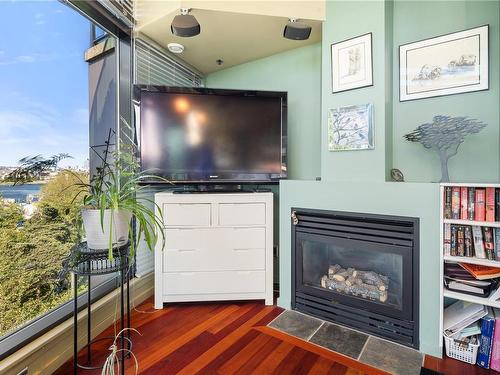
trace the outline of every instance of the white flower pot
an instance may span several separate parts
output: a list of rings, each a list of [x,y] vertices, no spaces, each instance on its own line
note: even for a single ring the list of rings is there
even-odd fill
[[[82,219],[86,235],[87,245],[90,249],[107,249],[109,245],[110,229],[110,224],[111,214],[113,215],[112,226],[112,241],[115,246],[120,246],[126,244],[129,239],[129,224],[132,217],[131,213],[127,210],[121,209],[114,210],[108,209],[104,211],[103,223],[103,227],[101,227],[100,215],[100,210],[96,209],[82,209]]]

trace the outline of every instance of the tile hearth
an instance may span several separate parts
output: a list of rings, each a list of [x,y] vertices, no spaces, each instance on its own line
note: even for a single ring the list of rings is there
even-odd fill
[[[335,324],[321,320],[293,310],[286,310],[267,325],[273,328],[336,352],[350,357],[359,361],[392,373],[404,375],[420,374],[423,358],[423,354],[413,349],[369,335]]]

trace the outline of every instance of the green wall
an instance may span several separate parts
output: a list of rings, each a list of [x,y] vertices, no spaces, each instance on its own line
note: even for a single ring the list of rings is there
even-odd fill
[[[458,154],[449,161],[450,180],[460,182],[499,182],[499,104],[500,62],[499,58],[500,34],[500,1],[435,1],[431,2],[415,1],[397,1],[394,5],[394,47],[393,68],[394,86],[394,112],[393,117],[394,129],[394,167],[400,168],[408,181],[439,181],[440,177],[439,159],[434,153],[424,149],[421,145],[404,141],[401,137],[423,123],[431,121],[434,115],[441,114],[456,116],[469,116],[483,121],[489,125],[478,134],[470,136],[461,147]],[[479,26],[489,24],[489,69],[490,87],[488,91],[476,92],[403,102],[399,102],[398,76],[399,72],[397,49],[399,45],[461,30]]]
[[[288,91],[288,153],[289,179],[313,179],[320,175],[320,123],[321,45],[318,43],[278,54],[207,75],[205,83],[207,87],[214,88],[266,90],[283,91]]]
[[[346,181],[385,181],[388,160],[386,152],[391,146],[391,142],[386,142],[386,128],[391,129],[390,120],[391,116],[386,113],[386,102],[390,102],[386,97],[387,77],[391,69],[386,64],[386,53],[391,51],[386,45],[386,19],[391,19],[385,14],[391,11],[383,1],[332,1],[327,3],[327,9],[326,21],[323,25],[322,44],[323,57],[322,62],[322,117],[321,121],[322,151],[321,155],[322,165],[321,180]],[[332,94],[331,80],[331,44],[370,32],[372,33],[373,42],[373,86]],[[327,150],[327,114],[329,109],[352,105],[358,105],[372,103],[374,107],[374,125],[375,133],[374,140],[375,150],[331,152]]]

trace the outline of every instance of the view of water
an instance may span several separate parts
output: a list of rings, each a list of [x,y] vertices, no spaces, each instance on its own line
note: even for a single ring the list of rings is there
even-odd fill
[[[0,185],[0,195],[4,198],[13,199],[17,202],[25,202],[28,195],[31,194],[37,194],[40,192],[42,184],[26,184],[24,185],[18,185],[14,186],[10,185]]]

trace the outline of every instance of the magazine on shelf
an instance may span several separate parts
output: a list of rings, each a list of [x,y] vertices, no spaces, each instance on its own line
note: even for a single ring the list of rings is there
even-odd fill
[[[463,329],[487,315],[488,313],[486,306],[464,301],[457,301],[444,309],[443,324],[443,328],[447,336],[454,338],[456,338]]]

